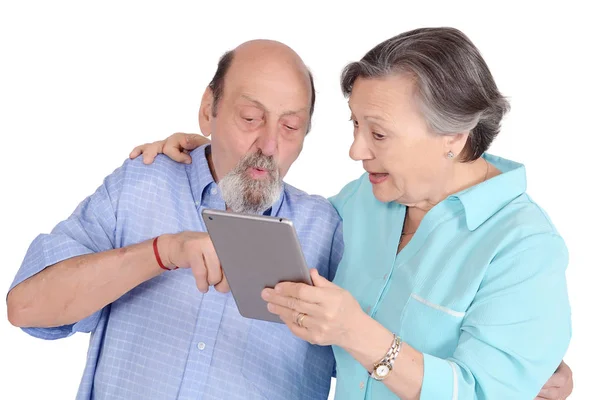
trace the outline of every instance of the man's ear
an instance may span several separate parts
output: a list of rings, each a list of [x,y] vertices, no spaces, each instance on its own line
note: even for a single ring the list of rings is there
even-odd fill
[[[198,117],[200,129],[203,135],[207,137],[211,135],[212,127],[211,128],[213,118],[215,118],[213,115],[213,106],[214,98],[212,90],[208,87],[207,87],[202,97],[201,104],[199,111]]]

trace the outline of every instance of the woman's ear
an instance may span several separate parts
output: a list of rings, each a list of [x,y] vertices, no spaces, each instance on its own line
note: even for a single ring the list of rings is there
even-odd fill
[[[466,145],[470,132],[463,132],[461,133],[444,135],[445,145],[446,152],[451,152],[456,155],[458,155],[462,153]]]

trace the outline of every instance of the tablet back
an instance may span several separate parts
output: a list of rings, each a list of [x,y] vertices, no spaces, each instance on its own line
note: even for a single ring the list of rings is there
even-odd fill
[[[269,312],[266,303],[261,297],[261,291],[266,287],[274,287],[277,283],[286,281],[301,282],[312,285],[310,275],[292,222],[284,218],[254,215],[241,214],[218,210],[206,209],[201,213],[240,313],[243,317],[282,323],[278,316]]]

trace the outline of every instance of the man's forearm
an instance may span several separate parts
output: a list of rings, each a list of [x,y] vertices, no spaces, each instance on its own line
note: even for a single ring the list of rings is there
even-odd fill
[[[70,258],[49,267],[19,284],[10,291],[7,298],[8,318],[13,325],[21,327],[55,327],[74,323],[90,315],[111,303],[138,285],[160,274],[163,270],[157,265],[154,255],[151,240],[142,243],[118,249]]]

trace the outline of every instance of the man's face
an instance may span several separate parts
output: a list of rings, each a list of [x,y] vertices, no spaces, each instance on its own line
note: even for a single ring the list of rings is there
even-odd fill
[[[300,153],[308,126],[311,97],[310,82],[305,69],[273,57],[237,58],[237,52],[225,78],[223,94],[218,104],[216,117],[211,116],[208,126],[212,135],[212,164],[226,203],[233,211],[259,213],[269,208],[280,195],[283,178]]]
[[[276,163],[273,156],[265,156],[259,148],[256,152],[246,154],[238,163],[235,168],[225,175],[218,183],[224,200],[228,207],[235,212],[260,214],[269,208],[278,199],[282,189],[283,182]]]

